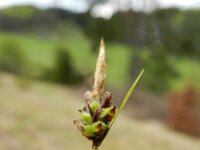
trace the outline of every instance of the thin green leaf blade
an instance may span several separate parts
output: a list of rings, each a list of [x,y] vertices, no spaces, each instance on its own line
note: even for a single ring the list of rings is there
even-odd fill
[[[138,82],[142,75],[144,71],[144,68],[140,73],[136,80],[134,82],[131,86],[122,102],[115,116],[108,129],[105,135],[99,142],[99,147],[104,140],[108,134],[112,126],[116,120],[119,114],[125,105],[131,94]]]
[[[144,68],[140,73],[136,80],[134,82],[131,86],[127,93],[120,106],[112,122],[111,123],[109,128],[111,128],[113,124],[116,120],[116,119],[121,111],[124,107],[130,96],[132,92],[136,86],[142,75],[144,71]]]

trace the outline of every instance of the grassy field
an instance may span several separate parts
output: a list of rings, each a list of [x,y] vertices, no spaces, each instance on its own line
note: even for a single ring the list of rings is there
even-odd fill
[[[200,62],[196,60],[192,60],[187,58],[183,58],[183,59],[177,61],[177,59],[175,62],[177,71],[179,72],[179,78],[177,78],[171,81],[171,84],[172,90],[181,90],[187,86],[193,86],[199,90],[200,90],[200,82],[199,78],[200,76],[200,72],[199,65],[200,67]]]
[[[72,123],[73,120],[79,117],[77,110],[80,107],[81,103],[82,92],[58,85],[31,81],[27,81],[8,75],[0,74],[0,149],[5,150],[67,150],[71,149],[76,150],[86,150],[90,149],[90,145],[88,141],[81,136]],[[132,149],[141,150],[200,150],[200,140],[176,132],[170,129],[161,123],[154,121],[140,121],[126,117],[125,114],[121,114],[109,135],[101,147],[102,150],[108,150],[112,149],[117,150],[134,150]]]
[[[75,28],[68,25],[69,33],[62,37],[61,35],[58,36],[55,34],[47,36],[47,35],[26,34],[18,33],[0,32],[0,56],[2,50],[9,45],[13,45],[16,49],[21,51],[26,62],[25,63],[26,71],[32,76],[37,77],[43,75],[44,71],[52,68],[55,64],[55,59],[56,53],[59,48],[63,48],[68,51],[72,59],[74,68],[80,72],[84,75],[91,74],[94,70],[96,61],[97,53],[91,51],[92,44],[82,32],[81,29]],[[130,77],[130,63],[133,53],[132,48],[123,44],[117,43],[108,43],[105,41],[106,45],[107,61],[107,83],[109,86],[117,88],[122,87],[129,81]],[[193,85],[200,89],[200,84],[198,81],[200,74],[199,66],[200,62],[199,61],[186,58],[180,59],[172,59],[173,63],[179,75],[180,76],[169,81],[171,90],[179,90],[183,88],[189,84]],[[149,66],[144,66],[147,72],[144,74],[147,76],[152,73],[147,71]],[[70,36],[73,35],[73,37]]]
[[[97,53],[91,53],[91,44],[89,40],[85,36],[80,33],[82,32],[74,31],[70,31],[74,33],[73,34],[73,38],[71,38],[70,34],[63,37],[50,36],[48,37],[39,36],[28,34],[4,33],[0,33],[0,53],[6,45],[12,44],[15,45],[21,52],[23,54],[26,61],[26,67],[29,73],[34,76],[38,76],[42,74],[44,69],[49,69],[53,67],[55,63],[55,55],[58,49],[62,48],[66,49],[69,53],[72,59],[74,67],[83,74],[89,74],[94,71],[96,61]],[[110,43],[106,43],[107,57],[108,77],[107,75],[108,80],[108,84],[111,86],[118,87],[126,83],[129,76],[129,70],[128,72],[129,62],[131,57],[131,53],[130,48],[122,44]],[[113,57],[113,53],[115,53],[115,57]]]

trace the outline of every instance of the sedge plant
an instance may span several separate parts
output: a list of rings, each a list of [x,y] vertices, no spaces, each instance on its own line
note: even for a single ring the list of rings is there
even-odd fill
[[[106,66],[105,59],[105,47],[103,39],[102,39],[100,44],[100,48],[99,55],[97,59],[96,68],[94,78],[94,83],[93,87],[91,91],[87,91],[84,95],[84,102],[82,106],[79,110],[80,114],[80,119],[78,120],[74,120],[74,123],[83,136],[92,141],[92,149],[94,150],[98,150],[99,147],[108,134],[112,126],[116,120],[119,114],[125,105],[130,96],[132,92],[139,80],[142,75],[144,70],[141,71],[141,72],[128,91],[123,100],[119,108],[117,110],[117,107],[112,104],[112,93],[107,91],[103,95],[104,89],[104,83]]]

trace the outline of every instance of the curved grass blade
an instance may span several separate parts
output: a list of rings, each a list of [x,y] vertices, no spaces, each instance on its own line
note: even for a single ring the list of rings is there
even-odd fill
[[[108,134],[112,126],[116,120],[119,114],[124,107],[131,94],[138,82],[142,75],[144,71],[144,68],[140,73],[136,80],[134,82],[131,86],[122,102],[115,116],[108,129],[104,137],[98,141],[98,142],[99,147]]]
[[[120,106],[113,120],[110,125],[109,129],[110,129],[116,120],[119,114],[124,107],[130,96],[132,92],[136,86],[144,71],[144,68],[140,73],[136,80],[134,82],[129,89]]]

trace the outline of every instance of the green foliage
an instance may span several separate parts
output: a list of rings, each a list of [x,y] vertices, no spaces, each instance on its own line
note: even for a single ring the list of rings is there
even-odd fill
[[[178,74],[175,68],[175,64],[172,63],[169,56],[167,54],[167,50],[162,47],[154,47],[152,50],[152,52],[149,51],[152,49],[143,50],[145,51],[141,56],[144,67],[146,71],[146,74],[144,74],[142,82],[144,86],[145,87],[150,90],[155,92],[155,91],[159,92],[163,92],[164,91],[170,87],[170,80],[171,80],[178,76]]]
[[[187,57],[184,58],[179,60],[175,59],[177,58],[172,59],[172,63],[175,64],[176,68],[176,70],[179,74],[179,78],[174,78],[169,81],[170,85],[170,89],[172,89],[174,91],[180,91],[186,89],[184,88],[189,86],[187,85],[194,87],[198,90],[200,91],[200,79],[199,81],[200,73],[200,69],[198,69],[200,65],[199,61],[198,60],[194,60],[190,59]]]
[[[199,29],[200,24],[200,20],[198,19],[200,15],[200,11],[198,10],[192,10],[185,12],[185,15],[183,20],[181,24],[181,30],[179,34],[178,39],[180,39],[179,44],[178,50],[181,54],[182,53],[187,56],[191,56],[195,57],[199,59],[200,55],[200,27]]]
[[[60,48],[57,50],[56,59],[55,65],[53,69],[47,73],[47,79],[64,84],[72,84],[77,83],[81,81],[83,77],[82,78],[81,74],[76,71],[73,65],[73,61],[72,61],[70,56],[68,52],[65,48]]]
[[[22,19],[29,18],[35,13],[33,12],[37,12],[39,10],[34,7],[30,6],[14,6],[12,7],[6,8],[2,10],[0,10],[1,15],[7,17],[14,17]]]
[[[25,73],[25,59],[22,53],[21,48],[21,47],[16,41],[12,40],[4,41],[0,48],[0,70],[16,74],[21,75]]]
[[[130,81],[130,70],[132,66],[130,66],[131,60],[134,52],[131,49],[131,47],[124,44],[116,43],[109,43],[107,47],[106,46],[107,68],[107,72],[106,79],[107,77],[107,82],[110,86],[118,88],[122,87]],[[113,56],[114,53],[114,58]],[[134,51],[134,48],[133,49]]]

